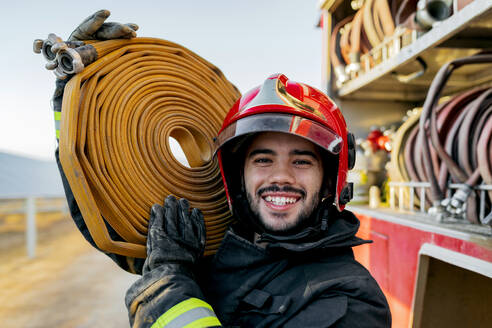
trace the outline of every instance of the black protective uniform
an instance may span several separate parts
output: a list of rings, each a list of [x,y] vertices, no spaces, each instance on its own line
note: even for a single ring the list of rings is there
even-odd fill
[[[193,327],[220,326],[247,327],[391,327],[391,316],[387,302],[378,285],[365,268],[355,261],[351,248],[366,242],[354,236],[360,224],[353,214],[347,211],[340,213],[332,206],[320,206],[317,212],[295,233],[276,237],[265,233],[255,236],[247,226],[259,223],[248,214],[245,206],[235,206],[236,211],[243,209],[243,213],[234,213],[245,226],[235,226],[228,231],[216,255],[197,262],[199,255],[203,250],[204,233],[197,233],[202,238],[194,238],[190,231],[204,231],[203,223],[196,211],[189,211],[187,203],[173,198],[170,205],[153,206],[150,223],[160,221],[160,227],[149,228],[147,260],[106,253],[112,259],[124,270],[144,274],[128,291],[125,299],[129,312],[131,326],[140,327],[182,327],[190,322]],[[132,24],[103,23],[110,12],[101,10],[84,21],[72,34],[70,39],[134,37],[137,26]],[[61,167],[57,150],[56,155],[72,217],[84,237],[97,248],[89,232]],[[67,80],[58,80],[53,102],[54,110],[60,113],[63,88]],[[123,240],[111,226],[106,225],[112,240]],[[174,212],[180,219],[167,226],[170,212]],[[183,230],[183,216],[190,229]]]
[[[349,211],[338,212],[335,208],[330,206],[328,211],[318,211],[316,224],[297,233],[285,236],[276,236],[263,233],[253,244],[251,233],[238,224],[230,228],[215,256],[207,258],[197,265],[184,264],[175,261],[148,270],[127,292],[126,301],[132,326],[149,327],[164,313],[180,302],[192,298],[206,301],[210,304],[223,326],[234,327],[391,327],[391,315],[384,295],[368,271],[354,259],[351,247],[368,242],[355,237],[359,224],[358,219]],[[93,243],[65,178],[61,171],[72,216],[78,227],[87,239]],[[128,270],[128,260],[122,256],[107,254],[121,267]],[[135,271],[142,271],[140,264]]]
[[[232,230],[227,233],[221,246],[212,263],[210,282],[201,285],[208,288],[206,292],[208,300],[221,320],[225,325],[245,327],[391,327],[391,317],[388,305],[384,296],[376,282],[364,267],[354,260],[351,247],[365,242],[354,236],[357,231],[359,223],[356,217],[348,211],[338,213],[335,208],[331,213],[327,231],[320,231],[320,227],[306,229],[296,235],[280,239],[265,235],[262,240],[266,242],[266,248],[262,248],[240,237]]]

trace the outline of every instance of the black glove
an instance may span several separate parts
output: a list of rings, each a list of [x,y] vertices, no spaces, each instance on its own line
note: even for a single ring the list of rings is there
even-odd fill
[[[132,23],[124,24],[113,22],[104,23],[110,14],[110,10],[100,10],[88,17],[73,31],[67,41],[88,40],[106,40],[122,38],[131,38],[136,37],[136,32],[138,29],[138,25]]]
[[[173,196],[168,196],[163,207],[159,205],[154,205],[151,210],[147,239],[147,256],[143,268],[142,277],[135,282],[128,290],[125,297],[125,303],[129,312],[130,325],[138,327],[151,327],[163,314],[172,312],[172,307],[184,301],[204,300],[203,293],[195,280],[192,266],[203,253],[205,244],[205,227],[202,214],[198,209],[194,209],[190,212],[189,202],[185,199],[178,200]]]
[[[164,208],[156,203],[152,208],[149,222],[147,242],[147,258],[144,265],[143,273],[150,271],[164,264],[171,263],[186,264],[193,265],[203,253],[205,245],[205,227],[202,213],[199,209],[195,208],[190,212],[189,202],[185,199],[178,200],[173,196],[168,196],[165,201]]]

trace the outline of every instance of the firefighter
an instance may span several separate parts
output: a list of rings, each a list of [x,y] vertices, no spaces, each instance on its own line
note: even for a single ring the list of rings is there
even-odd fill
[[[216,139],[217,156],[229,204],[236,221],[225,234],[218,252],[212,257],[202,258],[205,244],[205,227],[200,209],[191,209],[187,200],[168,196],[163,205],[155,204],[151,209],[147,242],[147,257],[143,265],[142,276],[127,291],[125,300],[129,313],[130,324],[134,327],[208,327],[223,326],[246,327],[391,327],[391,316],[387,302],[377,283],[366,269],[354,259],[352,247],[368,242],[355,236],[359,226],[359,220],[343,207],[351,198],[351,185],[346,182],[347,172],[355,161],[354,141],[337,106],[323,93],[305,84],[292,81],[280,73],[267,78],[262,85],[243,95],[230,110]],[[84,21],[90,27],[94,20]]]
[[[386,300],[374,279],[354,258],[351,247],[367,242],[356,237],[359,222],[353,214],[342,209],[350,197],[350,185],[346,183],[347,170],[354,160],[353,150],[343,117],[334,103],[321,92],[307,85],[289,80],[283,75],[277,74],[268,78],[263,84],[242,96],[230,111],[217,138],[217,154],[228,199],[237,223],[231,226],[214,258],[199,263],[205,241],[203,220],[198,209],[191,210],[187,201],[169,196],[163,206],[154,204],[149,224],[148,253],[142,276],[127,292],[126,299],[131,324],[137,327],[181,327],[191,323],[197,327],[218,326],[261,327],[391,327],[391,317]]]

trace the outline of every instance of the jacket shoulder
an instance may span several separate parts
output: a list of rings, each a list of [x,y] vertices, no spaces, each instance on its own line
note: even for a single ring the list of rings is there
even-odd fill
[[[318,309],[308,307],[303,311],[317,311],[313,315],[317,313],[322,316],[324,306],[322,304],[332,302],[336,298],[339,309],[341,304],[346,304],[344,314],[340,315],[334,327],[391,327],[391,314],[386,298],[378,284],[367,269],[364,267],[351,256],[347,254],[344,256],[336,256],[328,258],[322,258],[314,265],[309,265],[304,268],[307,284],[306,289],[306,293],[311,295],[311,298],[315,300],[313,304],[318,303]]]

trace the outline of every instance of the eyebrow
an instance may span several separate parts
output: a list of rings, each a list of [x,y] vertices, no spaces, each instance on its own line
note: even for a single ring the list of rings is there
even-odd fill
[[[255,149],[249,153],[248,157],[250,157],[254,156],[258,154],[266,154],[275,155],[275,152],[273,150],[269,149]]]
[[[290,152],[291,155],[296,155],[309,156],[316,160],[319,160],[319,158],[314,152],[307,150],[298,150],[296,149]]]
[[[319,161],[319,157],[313,152],[308,150],[302,150],[294,149],[288,154],[292,155],[309,156],[318,161]],[[258,154],[263,154],[274,155],[276,154],[273,150],[269,149],[263,149],[259,148],[261,149],[256,149],[250,152],[248,156],[248,158],[250,158]]]

